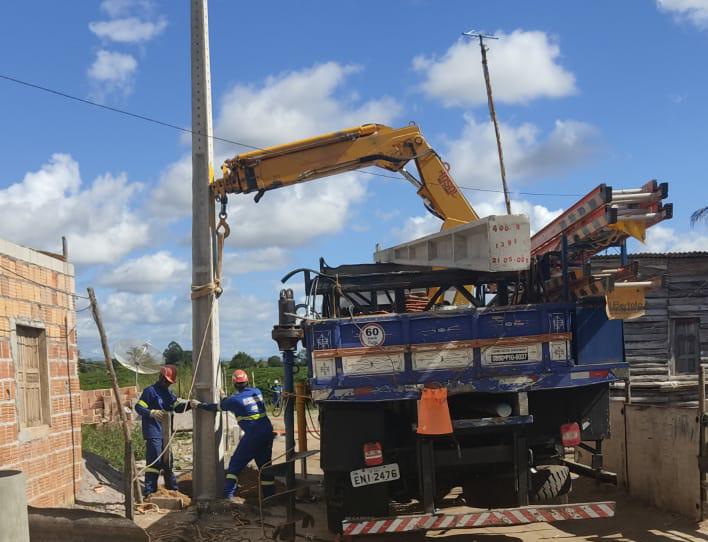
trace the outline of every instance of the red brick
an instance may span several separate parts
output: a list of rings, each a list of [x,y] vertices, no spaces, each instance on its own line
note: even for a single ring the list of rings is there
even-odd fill
[[[16,423],[16,408],[14,402],[4,402],[0,404],[0,423]]]
[[[10,361],[0,361],[0,379],[5,379],[9,378],[14,379],[15,374],[14,373],[14,364]]]

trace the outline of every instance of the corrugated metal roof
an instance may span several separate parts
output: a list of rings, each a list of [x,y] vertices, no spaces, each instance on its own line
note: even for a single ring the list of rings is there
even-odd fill
[[[708,257],[708,251],[693,251],[689,252],[679,252],[657,253],[646,252],[644,253],[632,253],[628,254],[628,258],[657,258],[661,257],[672,258],[704,258]],[[602,255],[594,256],[593,259],[614,259],[619,258],[619,254],[614,255]]]

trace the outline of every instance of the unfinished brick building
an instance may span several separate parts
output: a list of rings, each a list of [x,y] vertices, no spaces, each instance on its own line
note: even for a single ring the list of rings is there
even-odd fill
[[[26,474],[28,503],[37,506],[56,506],[73,503],[81,475],[81,407],[77,366],[76,310],[74,296],[74,268],[60,256],[53,256],[0,240],[0,469],[20,469]]]

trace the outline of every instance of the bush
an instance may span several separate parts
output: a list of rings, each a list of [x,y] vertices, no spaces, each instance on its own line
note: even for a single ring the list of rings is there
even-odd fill
[[[124,465],[124,439],[121,425],[117,423],[109,423],[100,425],[82,425],[82,446],[83,450],[93,453],[102,457],[111,465],[122,472]],[[138,460],[145,459],[145,455],[146,451],[145,442],[142,437],[140,423],[134,425],[132,432],[132,440],[134,457]]]

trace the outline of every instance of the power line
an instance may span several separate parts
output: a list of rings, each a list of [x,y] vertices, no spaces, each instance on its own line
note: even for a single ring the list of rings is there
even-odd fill
[[[60,91],[5,75],[0,73],[0,78],[21,85],[39,90],[82,103],[124,115],[187,133],[199,135],[207,137],[202,132],[196,132],[190,129],[164,121],[118,108],[109,106]],[[214,136],[207,136],[212,139],[256,150],[262,150],[261,148],[225,138]]]
[[[16,276],[22,280],[43,288],[47,288],[53,291],[77,298],[89,299],[88,297],[72,292],[53,287],[33,280],[7,267],[0,265],[0,269],[10,273]]]
[[[0,73],[0,78],[24,86],[56,95],[71,100],[96,107],[133,118],[176,130],[181,132],[205,136],[205,134],[171,123],[111,106],[109,106],[44,86],[19,79]],[[217,136],[209,136],[211,139],[255,150],[262,150],[264,148]],[[582,194],[538,193],[530,192],[516,192],[520,195],[537,196],[582,197]],[[458,185],[460,189],[479,192],[500,193],[504,193],[503,190],[486,189],[462,185]],[[359,172],[369,175],[398,180],[405,180],[401,177],[363,170]]]
[[[515,192],[516,194],[532,196],[546,196],[569,197],[582,197],[582,194],[554,193],[519,192]],[[481,192],[500,193],[504,194],[504,190],[486,189],[457,184],[458,188],[464,190]],[[401,177],[365,170],[360,170],[361,173],[396,180],[406,180]],[[428,182],[427,184],[435,184],[439,185],[439,183]]]

